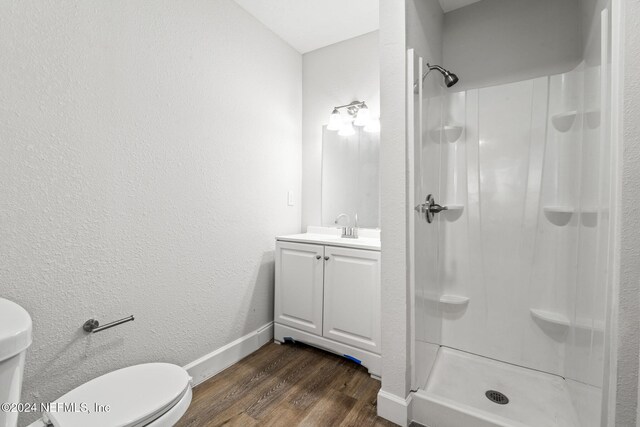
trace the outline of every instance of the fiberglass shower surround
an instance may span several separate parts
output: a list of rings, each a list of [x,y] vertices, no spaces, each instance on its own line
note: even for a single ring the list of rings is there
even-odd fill
[[[448,210],[438,213],[431,225],[422,218],[415,220],[416,236],[416,370],[414,382],[418,388],[427,389],[429,375],[436,358],[446,358],[442,365],[455,365],[455,353],[438,354],[439,345],[566,378],[568,387],[583,388],[582,393],[596,396],[582,403],[589,419],[597,419],[604,364],[604,330],[607,294],[606,264],[608,247],[609,164],[610,148],[604,136],[607,126],[600,111],[607,100],[600,92],[600,68],[582,65],[569,73],[453,93],[440,88],[422,98],[420,127],[416,132],[416,155],[420,172],[415,181],[417,204],[429,193]],[[571,406],[569,393],[565,393],[566,406]]]

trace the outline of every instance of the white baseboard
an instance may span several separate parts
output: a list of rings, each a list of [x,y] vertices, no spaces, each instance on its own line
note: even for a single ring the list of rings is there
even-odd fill
[[[378,391],[377,404],[377,412],[379,416],[403,427],[408,425],[409,414],[412,397],[411,393],[408,398],[405,399],[382,390]]]
[[[188,364],[184,367],[193,379],[193,386],[203,382],[249,355],[271,341],[273,337],[273,321],[230,343]]]

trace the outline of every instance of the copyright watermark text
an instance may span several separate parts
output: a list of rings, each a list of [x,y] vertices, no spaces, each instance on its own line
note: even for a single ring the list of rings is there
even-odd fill
[[[85,402],[39,402],[41,403],[28,402],[6,403],[0,403],[0,412],[10,413],[8,412],[26,413],[37,412],[35,413],[46,412],[79,412],[84,413],[105,412],[109,412],[111,409],[110,405],[94,403],[92,404]]]

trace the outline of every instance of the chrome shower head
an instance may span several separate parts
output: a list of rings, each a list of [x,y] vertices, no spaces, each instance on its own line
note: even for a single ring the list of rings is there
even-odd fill
[[[438,65],[431,65],[427,63],[428,71],[434,70],[438,70],[442,74],[444,78],[444,82],[447,88],[449,88],[456,84],[459,80],[456,74],[452,73],[449,71]]]
[[[444,76],[445,85],[449,88],[456,84],[459,80],[459,79],[456,74],[451,73],[447,72]]]
[[[449,71],[438,65],[430,65],[428,62],[426,65],[427,70],[422,76],[423,81],[432,70],[437,70],[442,74],[444,78],[444,82],[447,88],[450,88],[456,84],[459,80],[457,75]],[[416,80],[414,87],[414,93],[418,94],[418,81]]]

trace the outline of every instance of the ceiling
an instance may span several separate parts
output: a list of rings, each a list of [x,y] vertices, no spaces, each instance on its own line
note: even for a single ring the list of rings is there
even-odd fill
[[[298,51],[304,53],[348,39],[377,30],[379,26],[378,1],[374,0],[234,0],[241,6]]]
[[[234,0],[245,10],[256,18],[299,52],[304,53],[374,31],[379,29],[379,12],[378,5],[379,1],[394,1],[392,0]],[[438,0],[445,13],[481,0]]]
[[[481,0],[439,0],[440,4],[442,8],[445,13],[471,4],[479,1]]]

